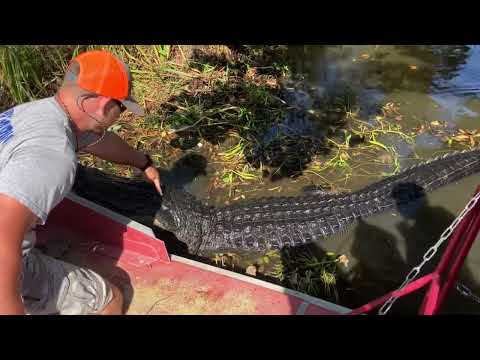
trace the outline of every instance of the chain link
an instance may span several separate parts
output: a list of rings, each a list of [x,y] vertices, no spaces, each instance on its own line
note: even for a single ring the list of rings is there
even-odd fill
[[[472,198],[460,214],[442,234],[436,244],[427,250],[423,257],[423,261],[419,265],[415,267],[409,272],[401,286],[396,290],[398,291],[402,289],[416,278],[420,272],[422,268],[437,252],[439,247],[447,240],[458,225],[471,210],[476,204],[480,198],[480,191]],[[378,315],[385,315],[390,309],[394,303],[399,297],[392,295],[382,306],[379,310]],[[457,290],[464,294],[458,288],[458,283],[457,286]]]
[[[471,299],[476,302],[480,304],[480,297],[474,294],[471,289],[470,289],[465,285],[461,283],[457,282],[456,285],[456,290],[462,295]]]

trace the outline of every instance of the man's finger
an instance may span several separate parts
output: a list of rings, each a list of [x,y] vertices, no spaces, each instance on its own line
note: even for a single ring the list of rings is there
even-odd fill
[[[159,193],[159,194],[163,196],[163,194],[160,183],[160,178],[157,169],[153,167],[149,167],[151,168],[147,168],[144,174],[145,176],[149,181],[153,183]]]
[[[160,194],[161,195],[163,196],[163,191],[162,191],[159,179],[158,178],[154,180],[154,183],[157,189],[157,190]]]

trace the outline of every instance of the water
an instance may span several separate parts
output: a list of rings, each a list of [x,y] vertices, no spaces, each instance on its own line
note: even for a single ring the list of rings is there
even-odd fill
[[[353,88],[359,99],[359,104],[362,109],[370,109],[390,101],[399,102],[402,106],[402,112],[418,118],[437,118],[462,127],[469,125],[476,129],[480,107],[480,46],[390,46],[382,45],[380,46],[317,46],[297,47],[292,50],[296,71],[305,74],[308,82],[328,91],[348,86]]]
[[[348,94],[354,101],[351,107],[360,110],[359,117],[371,122],[385,104],[392,103],[397,105],[402,118],[399,122],[405,132],[414,129],[424,123],[435,121],[445,122],[448,130],[452,132],[459,128],[469,130],[478,129],[480,114],[480,46],[405,46],[373,45],[343,46],[289,46],[289,61],[295,79],[284,83],[283,99],[294,109],[283,119],[279,119],[257,142],[261,145],[253,146],[255,162],[271,165],[270,172],[259,181],[240,187],[248,198],[268,195],[298,195],[305,186],[320,183],[320,179],[307,171],[316,158],[320,161],[327,159],[321,149],[332,128],[340,129],[346,126],[341,119],[342,115],[325,108],[325,100]],[[412,163],[411,159],[428,158],[443,152],[451,150],[441,138],[426,131],[417,137],[415,146],[408,144],[395,137],[385,136],[378,139],[386,144],[393,145],[399,156],[401,165],[405,167]],[[199,178],[187,188],[199,197],[217,205],[224,203],[228,197],[224,189],[212,190],[208,185],[212,174],[223,167],[210,161],[205,176]],[[355,190],[379,179],[379,176],[362,177],[353,176],[342,186],[346,189]],[[289,137],[307,136],[312,142],[303,143],[279,141],[275,146],[271,146],[279,135]],[[320,120],[313,114],[322,113]]]

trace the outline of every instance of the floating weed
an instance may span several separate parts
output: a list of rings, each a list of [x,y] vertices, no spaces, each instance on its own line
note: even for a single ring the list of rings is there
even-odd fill
[[[259,179],[259,175],[253,172],[249,165],[244,165],[242,170],[227,168],[223,169],[220,178],[224,186],[228,187],[229,191],[229,197],[231,198],[233,194],[233,187],[245,184],[246,182],[255,181]]]
[[[329,272],[322,268],[320,276],[320,279],[324,286],[324,290],[327,295],[327,296],[331,296],[335,289],[336,283],[336,277],[334,273]]]
[[[272,270],[266,273],[267,276],[270,276],[279,280],[283,282],[285,279],[285,268],[283,264],[282,263],[279,263],[275,264]]]
[[[223,151],[218,153],[219,157],[220,157],[225,161],[231,163],[234,161],[244,164],[245,155],[244,154],[247,144],[248,146],[248,141],[244,138],[239,135],[236,131],[232,131],[228,133],[228,137],[233,141],[237,140],[236,144],[233,145],[229,148]]]
[[[323,181],[332,184],[342,183],[346,185],[353,177],[364,176],[389,176],[399,173],[401,169],[400,158],[394,146],[386,144],[379,139],[383,137],[392,137],[404,141],[411,146],[415,144],[415,135],[404,132],[400,124],[393,122],[392,116],[399,117],[399,107],[392,103],[388,103],[382,109],[383,115],[376,116],[371,123],[358,118],[358,109],[347,112],[349,126],[343,131],[343,140],[327,138],[327,142],[330,146],[332,155],[326,160],[315,160],[306,172],[321,177]],[[360,143],[352,147],[351,143],[354,138]]]
[[[281,256],[279,251],[277,250],[271,250],[267,252],[261,257],[257,260],[257,263],[260,265],[270,264],[271,261],[275,259],[279,259]]]
[[[217,266],[220,265],[223,267],[230,267],[231,269],[235,269],[235,266],[238,265],[239,257],[240,256],[234,253],[215,253],[213,257],[211,257],[211,259]]]
[[[235,145],[229,149],[221,153],[219,153],[219,156],[222,156],[226,161],[230,161],[236,159],[243,159],[244,157],[244,152],[246,144],[245,141],[241,140]]]
[[[420,122],[419,126],[413,129],[418,134],[427,132],[430,134],[439,138],[450,147],[454,147],[458,149],[472,149],[480,145],[480,131],[477,129],[468,130],[460,128],[458,129],[454,128],[445,121],[433,120]]]
[[[457,132],[449,136],[445,136],[443,139],[450,147],[454,145],[458,145],[472,149],[480,144],[480,131],[476,129],[474,130],[470,130],[458,129]]]
[[[321,297],[326,296],[330,297],[333,296],[337,302],[338,298],[336,287],[337,281],[336,269],[338,265],[348,266],[348,258],[344,255],[339,256],[331,252],[324,253],[320,258],[314,255],[309,251],[305,249],[301,250],[295,249],[283,249],[281,259],[277,259],[280,255],[276,250],[273,256],[268,256],[269,261],[274,261],[273,266],[265,275],[275,278],[284,283],[295,290]],[[260,257],[257,264],[264,258]]]
[[[258,175],[244,171],[241,172],[239,171],[232,170],[233,173],[237,175],[240,179],[245,180],[256,180],[258,177]]]

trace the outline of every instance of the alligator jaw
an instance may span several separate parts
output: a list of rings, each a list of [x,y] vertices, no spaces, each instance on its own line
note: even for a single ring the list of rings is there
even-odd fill
[[[178,229],[177,223],[174,216],[171,211],[167,206],[163,205],[162,205],[160,209],[155,213],[153,224],[156,226],[173,233],[179,230]]]

